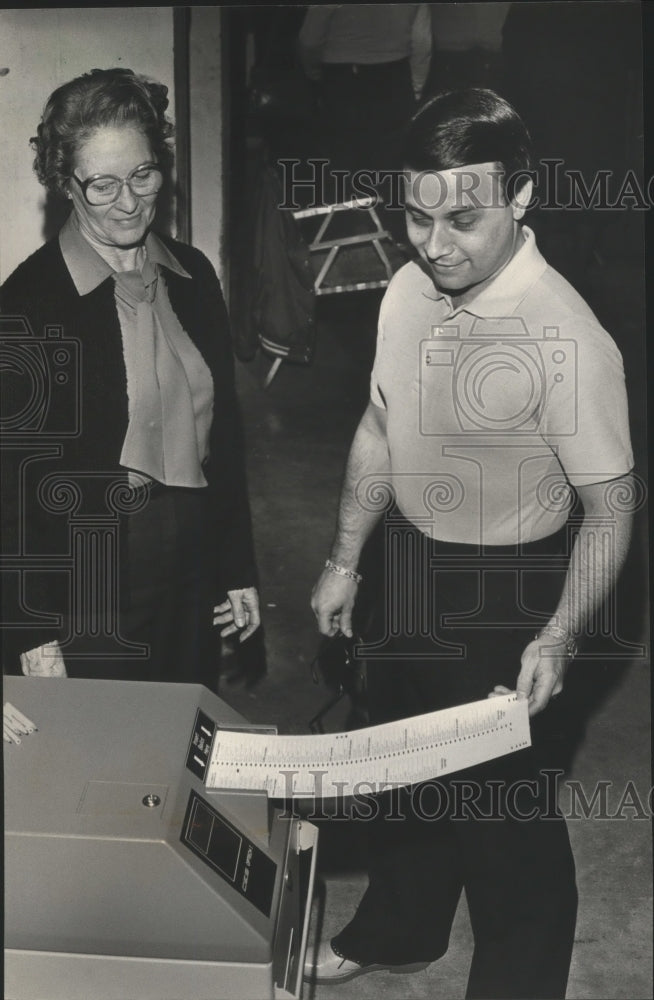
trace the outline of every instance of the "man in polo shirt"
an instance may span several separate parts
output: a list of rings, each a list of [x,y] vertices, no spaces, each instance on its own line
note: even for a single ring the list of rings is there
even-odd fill
[[[490,90],[468,90],[439,96],[422,108],[409,125],[404,151],[407,231],[419,257],[397,272],[382,302],[370,400],[351,447],[333,547],[311,601],[322,634],[351,636],[362,548],[385,511],[386,578],[377,631],[367,647],[369,708],[374,724],[514,691],[528,703],[533,747],[404,792],[389,812],[387,795],[370,824],[369,885],[348,927],[322,946],[305,971],[317,982],[343,981],[376,969],[421,966],[444,955],[461,890],[465,888],[475,942],[467,994],[468,998],[549,998],[565,996],[578,901],[567,829],[552,797],[547,775],[557,764],[557,706],[576,641],[615,583],[629,545],[631,515],[615,497],[631,487],[632,460],[622,362],[615,344],[577,293],[540,255],[532,232],[521,223],[532,195],[528,132],[513,109]]]

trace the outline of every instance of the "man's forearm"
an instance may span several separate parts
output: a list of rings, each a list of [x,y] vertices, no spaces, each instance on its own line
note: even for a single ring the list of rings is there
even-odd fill
[[[368,477],[390,490],[390,461],[386,438],[370,408],[364,415],[354,438],[348,460],[340,502],[337,528],[331,551],[331,560],[346,568],[356,569],[363,546],[381,517],[383,509],[372,503],[366,503],[364,480]]]
[[[564,629],[570,636],[579,636],[588,628],[594,616],[612,590],[623,566],[630,543],[632,523],[632,513],[616,512],[606,500],[610,495],[611,483],[594,488],[593,495],[584,499],[584,490],[580,490],[585,510],[585,515],[574,545],[564,586],[553,623]]]

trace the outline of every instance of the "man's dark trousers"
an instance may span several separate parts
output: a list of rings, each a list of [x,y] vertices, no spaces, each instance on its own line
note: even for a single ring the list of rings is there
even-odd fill
[[[445,953],[461,889],[465,889],[475,942],[467,992],[468,999],[565,997],[576,920],[577,896],[574,865],[566,825],[556,806],[555,785],[564,742],[562,696],[531,721],[532,747],[420,786],[386,793],[377,799],[378,815],[369,822],[369,886],[352,921],[332,942],[337,953],[359,962],[400,964],[435,960]],[[426,585],[435,615],[435,639],[412,628],[383,639],[384,658],[366,660],[371,723],[375,724],[485,698],[497,683],[514,690],[522,651],[536,630],[528,624],[536,611],[549,616],[559,601],[571,540],[569,531],[520,547],[477,547],[428,541],[429,577],[414,554],[426,538],[406,522],[396,521],[410,544],[399,548],[412,553],[414,587],[406,607],[414,606]],[[379,643],[385,621],[402,622],[403,611],[390,607],[387,587],[376,632]],[[398,565],[388,567],[396,580],[392,601],[402,601],[402,587],[397,587]],[[455,655],[442,644],[460,644],[464,655]],[[468,616],[455,624],[442,622],[446,615]],[[407,580],[406,563],[398,572]]]

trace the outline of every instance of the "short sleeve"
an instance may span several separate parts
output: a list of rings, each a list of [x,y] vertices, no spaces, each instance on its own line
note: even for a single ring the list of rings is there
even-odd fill
[[[561,339],[556,350],[545,359],[548,388],[545,419],[543,427],[544,436],[556,453],[568,480],[574,486],[582,486],[612,480],[628,473],[634,465],[629,429],[628,406],[622,357],[615,343],[605,331],[582,321],[574,335]]]
[[[370,385],[370,399],[373,404],[382,409],[386,409],[386,402],[380,390],[379,383],[384,360],[385,334],[384,329],[385,310],[386,296],[385,295],[380,307],[375,357],[371,374]]]

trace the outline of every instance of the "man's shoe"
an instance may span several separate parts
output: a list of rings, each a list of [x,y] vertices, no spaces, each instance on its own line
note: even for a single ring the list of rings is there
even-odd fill
[[[428,967],[428,962],[415,963],[410,965],[396,965],[372,963],[368,964],[361,964],[338,955],[334,951],[329,940],[321,944],[316,954],[306,959],[304,971],[304,981],[319,984],[345,982],[371,972],[384,970],[396,973],[408,973],[420,971]]]
[[[304,971],[304,980],[316,983],[339,982],[347,981],[370,970],[370,966],[362,965],[354,961],[341,957],[334,952],[329,941],[322,943],[316,953],[313,948],[311,956],[307,955]]]

